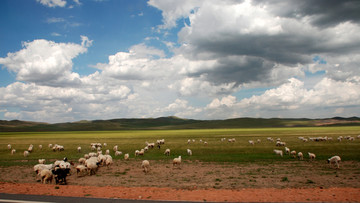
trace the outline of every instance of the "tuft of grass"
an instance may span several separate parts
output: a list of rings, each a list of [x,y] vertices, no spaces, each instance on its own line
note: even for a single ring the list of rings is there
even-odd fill
[[[288,177],[282,177],[281,182],[289,182]]]
[[[315,182],[309,179],[306,181],[306,184],[314,184]]]

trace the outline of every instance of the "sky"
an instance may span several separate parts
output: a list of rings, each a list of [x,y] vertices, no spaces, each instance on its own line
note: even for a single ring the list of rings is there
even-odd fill
[[[0,120],[22,120],[54,123],[87,120],[123,118],[153,118],[165,116],[176,116],[181,118],[210,120],[243,117],[282,118],[319,118],[360,116],[360,0],[286,0],[147,0],[1,0],[0,8]]]

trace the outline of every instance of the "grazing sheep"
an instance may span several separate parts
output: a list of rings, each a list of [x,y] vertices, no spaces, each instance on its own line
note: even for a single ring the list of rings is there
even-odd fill
[[[16,149],[12,149],[11,152],[12,155],[16,153]]]
[[[42,150],[43,146],[41,145],[39,145],[39,149]]]
[[[332,164],[335,164],[337,169],[339,169],[339,164],[341,161],[341,160],[340,156],[334,156],[332,157],[327,160],[331,167]]]
[[[285,142],[277,141],[276,144],[276,146],[285,146],[287,144]]]
[[[236,142],[236,139],[234,138],[230,138],[232,139],[228,139],[228,142],[233,143],[231,142]]]
[[[294,158],[296,158],[296,151],[294,150],[290,152],[291,156]]]
[[[88,173],[88,169],[85,165],[79,164],[81,165],[76,166],[77,176],[83,176],[87,174]]]
[[[189,138],[187,142],[189,145],[191,142],[191,140]]]
[[[11,144],[8,144],[7,146],[9,150],[12,148]]]
[[[110,150],[107,149],[105,152],[106,155],[109,155],[110,154]]]
[[[41,171],[45,169],[51,170],[55,167],[54,166],[53,164],[36,164],[33,168],[35,173],[38,175],[38,173],[39,175]]]
[[[25,156],[23,157],[28,157],[30,153],[28,152],[30,151],[24,151],[23,155]]]
[[[129,160],[129,154],[128,153],[124,155],[124,159],[127,160]]]
[[[144,149],[141,149],[138,154],[138,155],[143,156],[145,152]]]
[[[257,139],[257,143],[261,143],[261,140],[259,139]]]
[[[142,167],[144,172],[146,173],[144,174],[147,174],[150,168],[150,164],[148,160],[143,160],[141,167]]]
[[[249,142],[248,140],[249,144],[254,145],[255,144],[253,140],[249,140]]]
[[[270,137],[267,137],[267,140],[270,142],[274,142],[274,139]]]
[[[315,158],[316,157],[314,153],[312,153],[308,152],[309,157],[312,162]]]
[[[281,155],[279,156],[283,157],[283,152],[284,151],[275,149],[273,150],[276,155]]]
[[[107,145],[107,143],[103,143],[103,146],[106,147]]]
[[[115,156],[119,156],[123,154],[122,153],[121,151],[115,151]]]
[[[303,153],[302,152],[298,152],[297,157],[298,155],[299,160],[303,160]]]
[[[187,150],[187,154],[190,156],[192,156],[192,150],[188,149]]]
[[[135,150],[135,156],[139,156],[139,152],[141,152],[139,150]]]
[[[78,147],[77,148],[78,153],[80,153],[82,148],[80,146]]]
[[[31,153],[33,150],[33,145],[31,144],[28,149],[27,151]]]
[[[39,164],[45,164],[46,160],[45,162],[45,159],[40,159],[38,160]]]
[[[98,158],[98,162],[102,165],[104,165],[106,161],[107,157],[101,154],[96,158]]]
[[[206,141],[205,140],[204,145],[208,145],[208,142]]]
[[[44,169],[40,172],[41,181],[43,184],[50,183],[51,185],[53,177],[53,173],[48,169]]]
[[[170,149],[166,149],[164,153],[165,155],[170,156]]]
[[[174,158],[173,161],[173,167],[178,166],[176,167],[180,167],[181,163],[181,156],[177,157],[179,158]]]
[[[54,146],[51,144],[49,144],[48,147],[51,148]]]
[[[106,158],[105,163],[105,164],[107,167],[111,165],[112,163],[113,165],[113,160],[111,156],[109,155],[105,155]]]
[[[89,162],[86,162],[86,166],[88,169],[89,175],[92,176],[90,175],[95,175],[98,169],[98,167],[100,164],[100,162],[96,161],[98,160],[94,161],[96,160],[88,161],[89,160],[91,159],[86,160]]]
[[[78,161],[80,165],[84,165],[86,160],[85,158],[79,158],[79,160]]]
[[[285,154],[289,154],[290,156],[290,149],[287,147],[285,147]]]

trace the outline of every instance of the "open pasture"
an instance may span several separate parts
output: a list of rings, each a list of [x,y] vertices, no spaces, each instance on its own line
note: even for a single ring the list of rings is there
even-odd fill
[[[342,160],[360,161],[360,139],[356,137],[360,134],[360,127],[305,127],[301,128],[270,128],[248,129],[225,129],[179,130],[115,131],[60,132],[32,132],[0,133],[0,166],[23,165],[34,165],[40,157],[47,160],[56,159],[61,159],[66,156],[71,160],[75,161],[87,153],[91,152],[90,143],[107,143],[107,147],[102,147],[104,153],[107,148],[115,160],[119,159],[123,159],[123,156],[114,156],[113,146],[118,145],[119,151],[130,154],[130,159],[167,160],[171,160],[175,157],[181,155],[184,160],[197,160],[207,162],[233,162],[237,163],[258,162],[270,163],[283,160],[296,161],[287,155],[283,157],[277,156],[273,153],[274,149],[285,149],[274,145],[278,137],[292,150],[301,151],[304,155],[304,160],[308,160],[307,152],[312,152],[316,154],[316,161],[324,161],[333,155],[337,155],[341,156]],[[145,142],[155,142],[159,139],[165,139],[165,145],[161,145],[161,149],[154,148],[146,152],[144,156],[136,157],[134,155],[135,150],[139,150],[145,147]],[[317,142],[313,141],[303,142],[297,137],[303,137],[307,138],[316,137],[324,137],[327,136],[333,140]],[[48,146],[49,143],[63,145],[65,150],[61,152],[54,152]],[[22,153],[28,148],[30,144],[34,144],[34,150],[26,159]],[[340,142],[336,139],[340,136],[351,136],[355,138],[355,141],[344,140]],[[16,149],[16,153],[12,156],[7,146],[10,143],[12,148]],[[172,149],[169,157],[163,154],[166,148]],[[187,155],[187,149],[191,149],[193,154],[192,156]],[[236,142],[231,143],[227,141],[231,138],[235,138]],[[272,137],[275,142],[269,142],[266,137]],[[82,149],[80,154],[76,150],[79,145]],[[249,144],[248,140],[252,140],[256,143],[253,145]],[[42,150],[39,149],[39,144],[43,146]],[[227,138],[224,142],[221,138]],[[257,143],[258,138],[261,142]],[[188,144],[189,139],[192,141]],[[203,144],[207,141],[207,145]]]

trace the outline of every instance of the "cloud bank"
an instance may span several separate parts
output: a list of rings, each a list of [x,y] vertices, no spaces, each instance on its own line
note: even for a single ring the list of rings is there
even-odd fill
[[[0,59],[1,64],[16,75],[17,82],[0,88],[0,106],[4,111],[4,118],[55,122],[88,119],[100,119],[124,117],[151,117],[175,115],[180,117],[204,119],[219,119],[245,116],[256,117],[322,117],[359,115],[360,83],[360,39],[358,35],[360,31],[358,8],[359,4],[353,1],[278,1],[256,0],[235,1],[231,0],[219,1],[175,1],[149,0],[149,5],[160,10],[163,18],[163,24],[157,26],[159,33],[165,33],[179,26],[176,45],[168,46],[171,56],[166,56],[165,51],[149,45],[146,40],[142,43],[131,46],[128,51],[118,52],[108,56],[108,62],[91,65],[98,70],[93,74],[81,76],[74,71],[74,59],[91,49],[93,41],[85,36],[81,36],[81,43],[59,43],[43,39],[23,42],[23,48]],[[48,7],[59,5],[62,1],[38,1]],[[251,90],[259,90],[257,94],[246,94]]]

